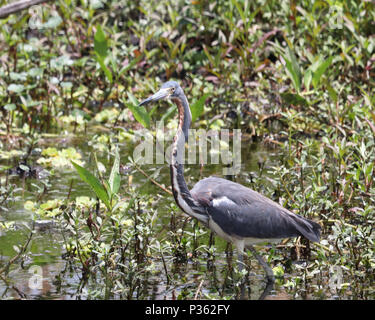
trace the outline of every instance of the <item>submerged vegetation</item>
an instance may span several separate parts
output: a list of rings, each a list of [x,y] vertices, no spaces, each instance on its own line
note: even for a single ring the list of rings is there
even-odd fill
[[[239,297],[241,277],[246,277],[249,298],[258,299],[264,287],[263,272],[248,254],[246,270],[241,275],[236,268],[236,254],[231,247],[180,211],[170,193],[168,164],[141,165],[132,155],[141,138],[139,129],[146,128],[155,135],[157,121],[164,121],[166,134],[176,128],[176,107],[165,104],[151,109],[137,108],[138,100],[146,97],[168,79],[178,80],[190,101],[195,129],[240,129],[242,134],[242,163],[240,173],[230,178],[256,190],[291,210],[319,223],[323,229],[320,244],[311,244],[305,239],[286,239],[277,245],[266,247],[260,251],[273,268],[277,279],[273,296],[289,299],[375,299],[375,180],[375,5],[373,1],[324,1],[228,0],[89,1],[62,0],[33,7],[0,20],[0,298],[161,299],[233,299]],[[203,165],[186,165],[189,187],[203,177],[222,174],[222,164]]]

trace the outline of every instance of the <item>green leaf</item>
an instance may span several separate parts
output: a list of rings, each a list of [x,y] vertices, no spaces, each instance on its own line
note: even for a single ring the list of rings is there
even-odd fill
[[[16,105],[14,104],[6,104],[5,106],[4,104],[4,109],[10,112],[10,111],[14,111],[16,109]]]
[[[101,68],[105,74],[109,82],[111,83],[113,82],[113,78],[112,73],[107,67],[104,61],[103,57],[102,57],[98,54],[96,54],[96,59],[98,62]]]
[[[63,68],[69,66],[73,65],[74,61],[72,60],[70,56],[66,55],[62,55],[62,56],[51,58],[50,63],[51,69],[56,69],[62,71]]]
[[[316,89],[320,81],[320,79],[322,75],[327,69],[331,64],[334,57],[332,56],[327,59],[328,60],[322,61],[322,63],[317,67],[316,71],[313,74],[312,83]]]
[[[312,71],[309,69],[307,69],[304,75],[304,83],[305,89],[307,92],[310,88],[310,86],[312,78]]]
[[[151,110],[148,114],[149,114],[149,115],[151,118],[153,114],[157,109],[159,107],[157,103]]]
[[[91,9],[95,9],[93,10],[97,9],[105,7],[104,6],[103,2],[99,0],[91,0],[90,3]]]
[[[206,56],[210,62],[212,67],[215,67],[215,61],[211,54],[210,54],[208,49],[207,46],[203,45],[204,53],[205,51]]]
[[[75,168],[83,181],[85,181],[91,188],[95,193],[98,198],[105,204],[109,211],[110,209],[111,211],[111,207],[109,198],[105,188],[101,183],[99,179],[86,169],[82,167],[76,163],[72,161],[71,162],[72,164]]]
[[[334,88],[329,84],[327,84],[327,90],[330,97],[336,104],[338,100],[338,96]]]
[[[112,212],[116,212],[117,209],[125,203],[128,201],[126,200],[121,200],[123,201],[118,201],[114,206],[112,210]],[[128,208],[128,206],[126,210],[130,209]]]
[[[21,164],[20,163],[19,168],[22,169],[24,171],[29,172],[30,170],[30,168],[28,166]]]
[[[58,27],[62,22],[63,21],[61,17],[58,15],[48,18],[50,19],[45,23],[43,23],[43,28],[47,28],[54,29]]]
[[[371,97],[361,86],[357,86],[361,91],[363,95],[365,103],[368,106],[372,109],[375,104],[375,95],[374,95]],[[375,121],[374,115],[371,113],[372,118],[373,116],[373,121]]]
[[[119,170],[120,162],[120,158],[117,147],[116,146],[115,155],[115,159],[112,168],[111,173],[109,179],[109,186],[112,193],[112,195],[117,193],[119,189],[120,185],[120,177]]]
[[[12,91],[17,93],[21,93],[25,88],[25,86],[23,85],[14,84],[10,84],[7,89],[8,91]]]
[[[300,92],[301,82],[301,77],[300,70],[295,57],[289,47],[289,53],[290,59],[287,58],[286,55],[283,55],[286,65],[286,69],[287,73],[292,81],[293,85],[295,89],[298,93]]]
[[[128,96],[129,100],[133,105],[138,106],[139,104],[139,102],[135,96],[130,92],[128,92]]]
[[[106,37],[100,25],[97,25],[96,30],[97,28],[97,30],[94,36],[94,50],[97,54],[103,58],[105,58],[108,54],[108,45]]]
[[[120,188],[121,179],[119,173],[116,173],[114,177],[113,187],[112,187],[113,189],[112,190],[113,194],[117,194]]]
[[[284,102],[290,105],[298,105],[307,106],[308,104],[308,102],[303,97],[298,94],[295,94],[287,92],[288,93],[282,93],[280,94]]]
[[[296,74],[298,78],[299,82],[300,82],[301,77],[301,73],[299,65],[296,57],[294,53],[288,45],[288,52],[292,66],[293,70]]]
[[[40,78],[43,74],[44,70],[41,68],[35,67],[28,70],[28,75],[30,75],[32,77],[37,77],[39,76]]]
[[[204,106],[205,102],[209,96],[209,94],[205,94],[198,100],[195,103],[190,106],[192,117],[192,122],[193,122],[202,114],[204,110]]]
[[[234,4],[244,24],[246,23],[246,17],[244,11],[242,9],[241,5],[235,0],[231,0],[232,4]]]
[[[129,92],[128,91],[128,96],[130,103],[129,102],[125,102],[125,104],[131,111],[136,120],[146,128],[150,128],[150,117],[146,109],[142,106],[138,106],[139,103],[137,99]]]

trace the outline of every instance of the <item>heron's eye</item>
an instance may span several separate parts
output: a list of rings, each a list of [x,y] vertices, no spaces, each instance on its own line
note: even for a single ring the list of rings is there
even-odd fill
[[[174,93],[175,89],[176,88],[172,87],[169,89],[171,94]]]

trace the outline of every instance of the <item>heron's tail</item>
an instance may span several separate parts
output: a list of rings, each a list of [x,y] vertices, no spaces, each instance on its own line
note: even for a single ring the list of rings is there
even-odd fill
[[[315,242],[319,242],[320,240],[321,226],[317,223],[313,221],[300,216],[298,216],[299,220],[297,226],[298,231],[305,237],[311,241]]]

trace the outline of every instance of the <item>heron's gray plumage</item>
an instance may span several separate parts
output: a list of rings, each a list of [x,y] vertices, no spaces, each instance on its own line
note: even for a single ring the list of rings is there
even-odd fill
[[[192,197],[206,208],[208,215],[221,227],[224,232],[232,236],[245,238],[278,239],[292,237],[303,236],[312,241],[319,241],[320,232],[320,228],[319,224],[306,219],[291,212],[255,191],[239,184],[225,179],[213,177],[209,177],[198,182],[191,191]]]

